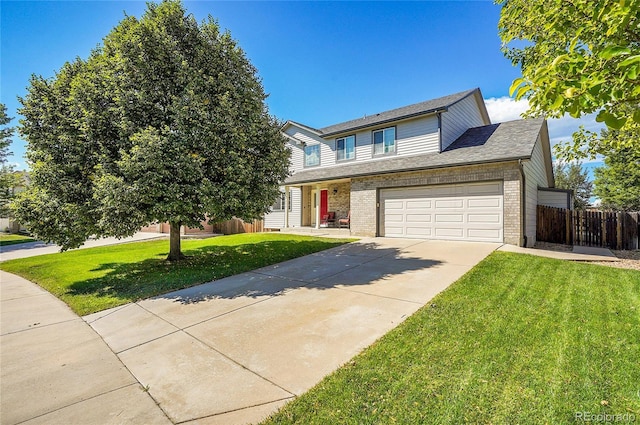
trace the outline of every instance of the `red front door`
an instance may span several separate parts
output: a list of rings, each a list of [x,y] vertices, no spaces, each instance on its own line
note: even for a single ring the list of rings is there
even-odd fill
[[[326,214],[327,216],[328,210],[328,190],[321,190],[320,199],[320,215],[321,221]]]

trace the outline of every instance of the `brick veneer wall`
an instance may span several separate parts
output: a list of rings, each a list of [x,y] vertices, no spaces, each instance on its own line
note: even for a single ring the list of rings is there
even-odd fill
[[[376,236],[378,219],[378,189],[385,188],[446,184],[467,183],[480,181],[503,180],[504,200],[504,243],[516,245],[522,245],[521,175],[517,161],[511,163],[465,166],[430,170],[415,172],[408,172],[368,177],[351,178],[351,194],[350,201],[352,214],[351,221],[351,233],[360,236]]]
[[[341,183],[339,184],[330,184],[328,187],[328,211],[332,211],[336,212],[336,218],[346,218],[350,209],[350,183]],[[337,192],[334,194],[334,189]]]

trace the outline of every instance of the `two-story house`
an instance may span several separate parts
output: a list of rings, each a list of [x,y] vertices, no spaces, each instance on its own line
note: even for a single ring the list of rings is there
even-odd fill
[[[286,122],[282,128],[291,150],[291,176],[283,182],[282,197],[265,217],[265,228],[319,227],[328,213],[333,211],[338,219],[349,216],[352,235],[500,242],[528,247],[535,243],[538,190],[554,186],[547,122],[542,119],[520,120],[491,125],[480,90],[474,89],[318,129],[292,121]],[[558,193],[564,200],[567,193]]]

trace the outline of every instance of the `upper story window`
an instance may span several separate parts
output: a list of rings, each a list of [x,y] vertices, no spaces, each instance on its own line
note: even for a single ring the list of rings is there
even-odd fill
[[[379,155],[384,154],[391,153],[395,152],[396,146],[396,137],[395,133],[396,131],[395,127],[385,128],[386,129],[377,130],[373,132],[373,137],[374,155]]]
[[[308,145],[304,147],[304,163],[305,167],[316,166],[320,164],[320,147],[319,143],[314,145]]]
[[[343,138],[336,139],[336,145],[337,161],[349,160],[355,158],[355,136],[351,135]]]

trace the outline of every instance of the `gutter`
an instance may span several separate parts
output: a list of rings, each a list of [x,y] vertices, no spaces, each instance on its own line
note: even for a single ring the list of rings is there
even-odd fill
[[[524,247],[528,246],[527,245],[526,224],[526,179],[523,167],[522,159],[518,159],[518,168],[520,172],[522,178],[521,197],[522,212],[521,213],[521,222],[523,239]]]

